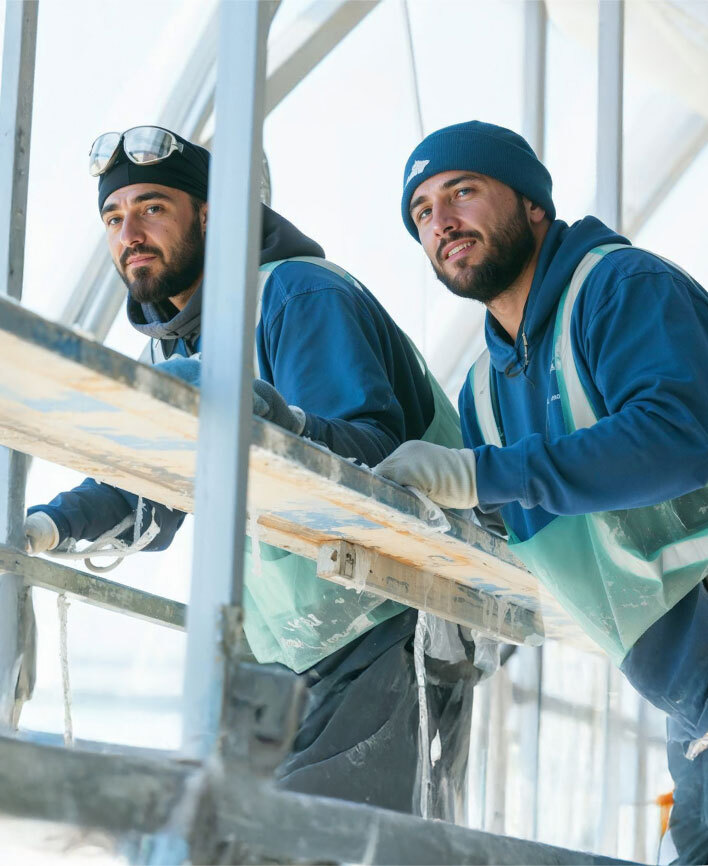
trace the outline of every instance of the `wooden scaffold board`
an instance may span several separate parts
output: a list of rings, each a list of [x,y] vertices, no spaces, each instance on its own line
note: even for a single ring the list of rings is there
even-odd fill
[[[366,583],[367,590],[467,623],[467,613],[476,606],[475,623],[485,631],[516,642],[538,643],[544,635],[568,640],[587,649],[593,645],[511,553],[505,543],[452,511],[447,514],[451,530],[437,533],[428,524],[426,506],[410,492],[302,438],[255,417],[250,455],[248,503],[250,515],[258,520],[259,539],[315,560],[323,548],[344,542],[379,558]],[[199,398],[198,389],[104,347],[72,330],[46,320],[11,301],[0,299],[0,444],[70,468],[181,510],[193,511]],[[320,576],[346,584],[346,574],[321,567]],[[401,565],[419,577],[415,581],[401,578]],[[436,603],[429,609],[426,599],[436,597]]]

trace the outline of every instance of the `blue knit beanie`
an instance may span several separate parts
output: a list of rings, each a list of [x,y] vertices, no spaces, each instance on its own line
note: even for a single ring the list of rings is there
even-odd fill
[[[544,209],[550,219],[555,220],[555,209],[552,199],[552,180],[550,174],[523,137],[506,128],[479,121],[470,121],[449,126],[431,133],[415,148],[406,163],[401,208],[404,224],[414,238],[419,241],[418,231],[409,212],[410,203],[416,189],[428,178],[439,173],[452,170],[471,171],[497,179],[523,195]]]

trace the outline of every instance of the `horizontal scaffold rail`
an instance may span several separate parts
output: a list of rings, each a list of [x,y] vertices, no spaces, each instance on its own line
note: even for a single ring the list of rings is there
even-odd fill
[[[308,441],[255,417],[253,424],[249,474],[249,522],[258,521],[258,539],[317,561],[323,547],[344,542],[394,564],[395,576],[374,567],[365,589],[424,609],[431,581],[435,583],[436,612],[515,642],[538,643],[545,636],[567,639],[584,648],[594,647],[500,540],[454,512],[447,512],[450,530],[441,534],[429,526],[426,506],[410,492]],[[109,349],[75,331],[46,320],[11,301],[0,299],[0,444],[65,466],[187,512],[193,511],[199,395],[196,388]],[[346,584],[346,574],[320,567],[321,577]],[[473,599],[456,606],[445,598],[441,580],[449,583],[448,595]],[[475,608],[480,619],[468,621]]]
[[[189,828],[175,819],[190,814],[187,803],[204,818],[205,830],[195,832],[192,840],[192,862],[212,862],[220,840],[232,840],[240,858],[218,862],[316,862],[390,864],[533,864],[552,866],[559,864],[620,864],[624,861],[539,843],[472,830],[443,822],[431,822],[406,814],[328,798],[278,791],[243,765],[207,767],[183,761],[140,756],[132,752],[108,754],[51,747],[0,737],[0,813],[99,829],[118,836],[127,832],[151,833],[168,840]]]
[[[0,573],[7,572],[21,575],[27,584],[54,591],[108,610],[125,614],[145,621],[185,631],[187,606],[182,603],[133,588],[57,563],[21,552],[0,544]]]

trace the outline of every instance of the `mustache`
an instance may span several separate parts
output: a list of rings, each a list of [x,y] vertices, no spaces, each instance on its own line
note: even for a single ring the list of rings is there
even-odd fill
[[[470,239],[477,241],[482,241],[483,239],[481,233],[475,230],[468,231],[459,231],[449,232],[445,238],[441,239],[436,254],[436,259],[440,265],[443,262],[442,255],[443,248],[453,241],[457,241],[461,240]]]
[[[137,255],[154,255],[160,257],[162,257],[161,251],[157,248],[146,245],[141,245],[128,248],[121,254],[119,261],[122,268],[125,269],[128,259]]]

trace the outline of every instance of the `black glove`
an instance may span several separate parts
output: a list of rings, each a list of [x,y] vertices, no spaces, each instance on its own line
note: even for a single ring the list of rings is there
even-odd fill
[[[285,429],[298,435],[302,434],[306,424],[306,413],[297,406],[288,406],[284,398],[272,385],[261,379],[255,379],[253,383],[253,410],[255,414],[284,428]]]

